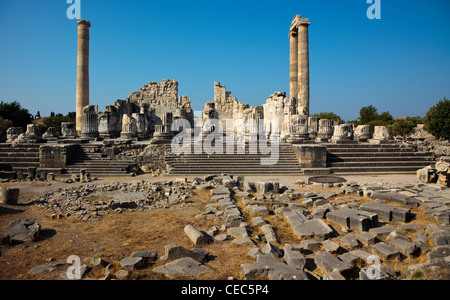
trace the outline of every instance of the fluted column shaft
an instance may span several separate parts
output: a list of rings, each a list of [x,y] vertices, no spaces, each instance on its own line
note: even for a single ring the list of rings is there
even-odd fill
[[[89,29],[91,26],[90,22],[83,20],[78,20],[78,39],[77,62],[77,73],[76,96],[76,129],[78,134],[80,134],[83,128],[82,124],[83,120],[83,108],[89,105],[89,40],[90,38]]]

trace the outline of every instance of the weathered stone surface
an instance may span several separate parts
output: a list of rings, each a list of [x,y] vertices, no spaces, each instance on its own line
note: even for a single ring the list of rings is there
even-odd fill
[[[349,271],[353,266],[350,264],[346,262],[340,260],[328,252],[320,252],[315,254],[314,260],[316,265],[324,271],[328,273],[328,272],[332,272],[334,271],[338,272],[342,274]]]
[[[6,237],[8,237],[12,243],[20,243],[33,242],[37,240],[39,236],[40,232],[41,226],[40,224],[34,221],[28,220],[22,221],[24,220],[16,220],[11,222],[10,222],[6,231]]]
[[[410,209],[397,207],[395,206],[379,203],[367,202],[369,203],[364,203],[360,205],[359,209],[361,210],[378,214],[380,220],[387,221],[396,221],[405,222],[410,221],[412,217],[410,213]],[[371,197],[373,198],[373,193]]]
[[[393,239],[389,244],[391,247],[398,251],[402,254],[409,257],[415,257],[419,255],[420,253],[420,249],[414,244],[402,239]]]
[[[386,201],[390,203],[401,205],[404,207],[409,208],[414,208],[418,205],[416,200],[415,200],[411,197],[403,195],[398,193],[390,192],[380,192],[378,191],[373,193],[370,197],[375,200],[382,200]]]
[[[248,232],[246,228],[244,227],[232,227],[234,228],[229,228],[227,231],[228,234],[235,238],[239,238],[248,237]]]
[[[29,270],[29,273],[33,275],[37,275],[46,272],[52,272],[56,270],[59,270],[66,266],[66,264],[52,264],[48,265],[44,265],[36,267],[33,268]]]
[[[141,257],[147,260],[148,261],[155,261],[157,258],[157,251],[155,250],[150,250],[148,251],[141,251],[132,253],[132,257]]]
[[[366,246],[374,245],[376,242],[376,237],[373,235],[367,232],[362,232],[355,235],[355,237],[356,239]]]
[[[351,235],[349,234],[344,236],[340,239],[340,243],[343,247],[354,248],[355,248],[359,246],[359,244],[357,240],[354,235]]]
[[[343,209],[341,210],[332,211],[327,214],[327,219],[332,221],[342,226],[346,226],[351,229],[361,231],[366,231],[373,227],[378,221],[378,217],[375,215],[369,216],[367,213],[351,209]]]
[[[178,275],[188,277],[192,277],[200,274],[211,269],[207,266],[202,264],[196,260],[192,258],[188,257],[184,257],[176,260],[167,264],[166,265],[154,268],[153,271],[158,273],[162,273],[168,276],[173,276]]]
[[[310,239],[311,238],[315,238],[320,240],[324,240],[330,237],[333,231],[323,220],[317,219],[309,220],[302,223],[297,223],[291,224],[291,226],[296,235],[301,239],[306,238]]]
[[[0,187],[0,204],[16,205],[18,202],[19,197],[20,189],[16,189],[10,188]]]
[[[283,258],[286,263],[291,266],[301,270],[305,267],[306,261],[306,260],[300,252],[301,251],[296,251],[292,249],[292,247],[286,245],[283,250],[284,250],[284,254]]]
[[[132,271],[136,269],[142,268],[145,264],[145,260],[141,257],[127,257],[129,258],[122,259],[120,262],[120,264],[121,268],[127,271]]]
[[[165,246],[165,254],[159,259],[164,260],[175,260],[180,258],[189,257],[194,259],[200,262],[205,262],[208,256],[208,252],[205,250],[200,249],[196,249],[188,250],[181,246],[170,245],[166,245],[168,246]]]
[[[372,246],[372,252],[373,254],[378,256],[383,260],[389,260],[397,258],[399,256],[399,252],[390,246],[382,242],[381,242]]]
[[[302,240],[301,243],[302,247],[307,250],[314,252],[320,249],[321,245],[321,243],[317,241],[313,240]]]
[[[254,205],[250,205],[246,207],[246,209],[247,211],[254,215],[259,215],[264,216],[269,215],[269,209],[265,206]]]
[[[261,227],[262,232],[265,234],[266,241],[269,243],[278,243],[278,241],[276,237],[275,233],[271,225],[265,225]]]
[[[276,280],[306,280],[308,279],[304,271],[298,269],[294,267],[281,263],[271,254],[266,254],[262,255],[257,255],[257,262],[253,264],[245,264],[241,265],[241,269],[244,279],[249,280],[259,280],[263,279]]]

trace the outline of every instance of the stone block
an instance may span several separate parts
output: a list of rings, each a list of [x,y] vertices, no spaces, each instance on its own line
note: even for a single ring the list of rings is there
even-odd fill
[[[22,221],[24,220],[17,220],[10,222],[6,230],[5,236],[10,238],[9,239],[12,244],[18,243],[35,242],[38,238],[40,233],[41,225],[34,221],[28,220]]]
[[[355,237],[356,236],[352,235],[348,234],[350,235],[346,235],[341,238],[340,243],[343,247],[354,248],[359,247],[359,243]]]
[[[351,209],[341,209],[343,210],[338,210],[327,213],[327,219],[336,223],[342,226],[346,226],[351,229],[361,231],[366,231],[373,227],[378,221],[378,217],[373,215],[369,216],[363,212]]]
[[[376,242],[376,237],[373,235],[367,232],[362,232],[355,235],[355,238],[359,241],[364,245],[367,246],[374,245]]]
[[[299,164],[301,168],[327,168],[326,164],[327,156],[326,146],[318,145],[293,145],[295,153],[296,153]]]
[[[399,257],[399,252],[390,246],[382,242],[381,242],[372,246],[372,252],[373,254],[378,256],[379,257],[383,260],[391,260],[396,258]]]
[[[145,264],[145,260],[141,257],[129,257],[120,261],[120,264],[121,268],[127,271],[132,271],[136,269],[142,268]]]
[[[370,212],[378,214],[379,219],[385,221],[395,221],[406,222],[410,221],[412,217],[410,213],[410,209],[398,207],[381,203],[369,202],[368,203],[364,203],[360,205],[359,209],[363,211]]]
[[[308,250],[313,252],[318,251],[321,247],[321,243],[317,241],[313,240],[304,240],[300,242],[302,243],[301,244],[303,248],[303,249]]]
[[[17,205],[19,197],[20,191],[20,189],[16,189],[10,188],[0,187],[0,204],[15,205]]]
[[[301,270],[305,267],[306,261],[306,260],[300,252],[301,251],[297,251],[293,250],[289,247],[286,247],[282,250],[284,250],[284,255],[283,257],[285,262],[289,265],[296,268]]]
[[[413,198],[408,196],[393,192],[387,192],[375,191],[371,196],[372,199],[376,200],[380,200],[395,204],[401,205],[406,208],[416,208],[418,205],[417,201]]]
[[[414,244],[402,239],[393,239],[389,244],[390,246],[402,254],[411,258],[417,257],[420,253],[420,248],[419,248]]]
[[[208,266],[204,265],[197,261],[191,258],[185,257],[186,258],[181,258],[167,264],[153,269],[153,271],[158,273],[162,273],[168,276],[173,276],[178,275],[182,276],[191,277],[198,275],[210,269]]]
[[[332,253],[326,252],[320,252],[315,254],[314,261],[317,266],[325,272],[329,273],[334,272],[338,272],[343,275],[345,273],[351,270],[353,267],[350,263],[342,261],[331,254]]]
[[[315,238],[319,240],[324,240],[330,237],[333,231],[323,220],[319,219],[312,219],[314,220],[309,220],[302,223],[291,223],[291,226],[294,232],[298,237],[298,238],[302,239],[307,238],[305,239]]]

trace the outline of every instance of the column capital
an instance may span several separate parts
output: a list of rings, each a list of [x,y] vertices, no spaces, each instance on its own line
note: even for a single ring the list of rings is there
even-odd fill
[[[293,19],[290,28],[291,31],[295,31],[301,26],[309,26],[310,24],[309,19],[307,18],[301,18],[301,15],[296,15]]]
[[[86,26],[91,27],[91,23],[88,21],[81,19],[77,21],[77,24],[80,25],[88,25]]]

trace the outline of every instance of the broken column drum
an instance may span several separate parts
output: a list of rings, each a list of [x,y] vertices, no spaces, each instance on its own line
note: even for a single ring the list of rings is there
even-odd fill
[[[334,131],[332,139],[332,142],[340,143],[341,142],[352,142],[353,140],[354,135],[353,126],[352,124],[341,124],[343,125],[338,125],[334,126]]]
[[[309,117],[308,124],[308,129],[309,137],[312,138],[316,138],[318,133],[319,123],[320,118],[316,117]]]
[[[293,115],[290,120],[290,127],[289,125],[290,136],[288,140],[289,143],[294,144],[302,143],[308,140],[309,140],[308,127],[308,117],[304,115]]]
[[[328,119],[322,119],[320,120],[319,121],[319,128],[317,136],[317,142],[328,142],[329,138],[330,140],[333,134],[333,121]]]
[[[98,123],[98,106],[96,105],[89,105],[85,107],[84,106],[83,111],[82,126],[81,137],[84,138],[96,138],[99,136]]]

